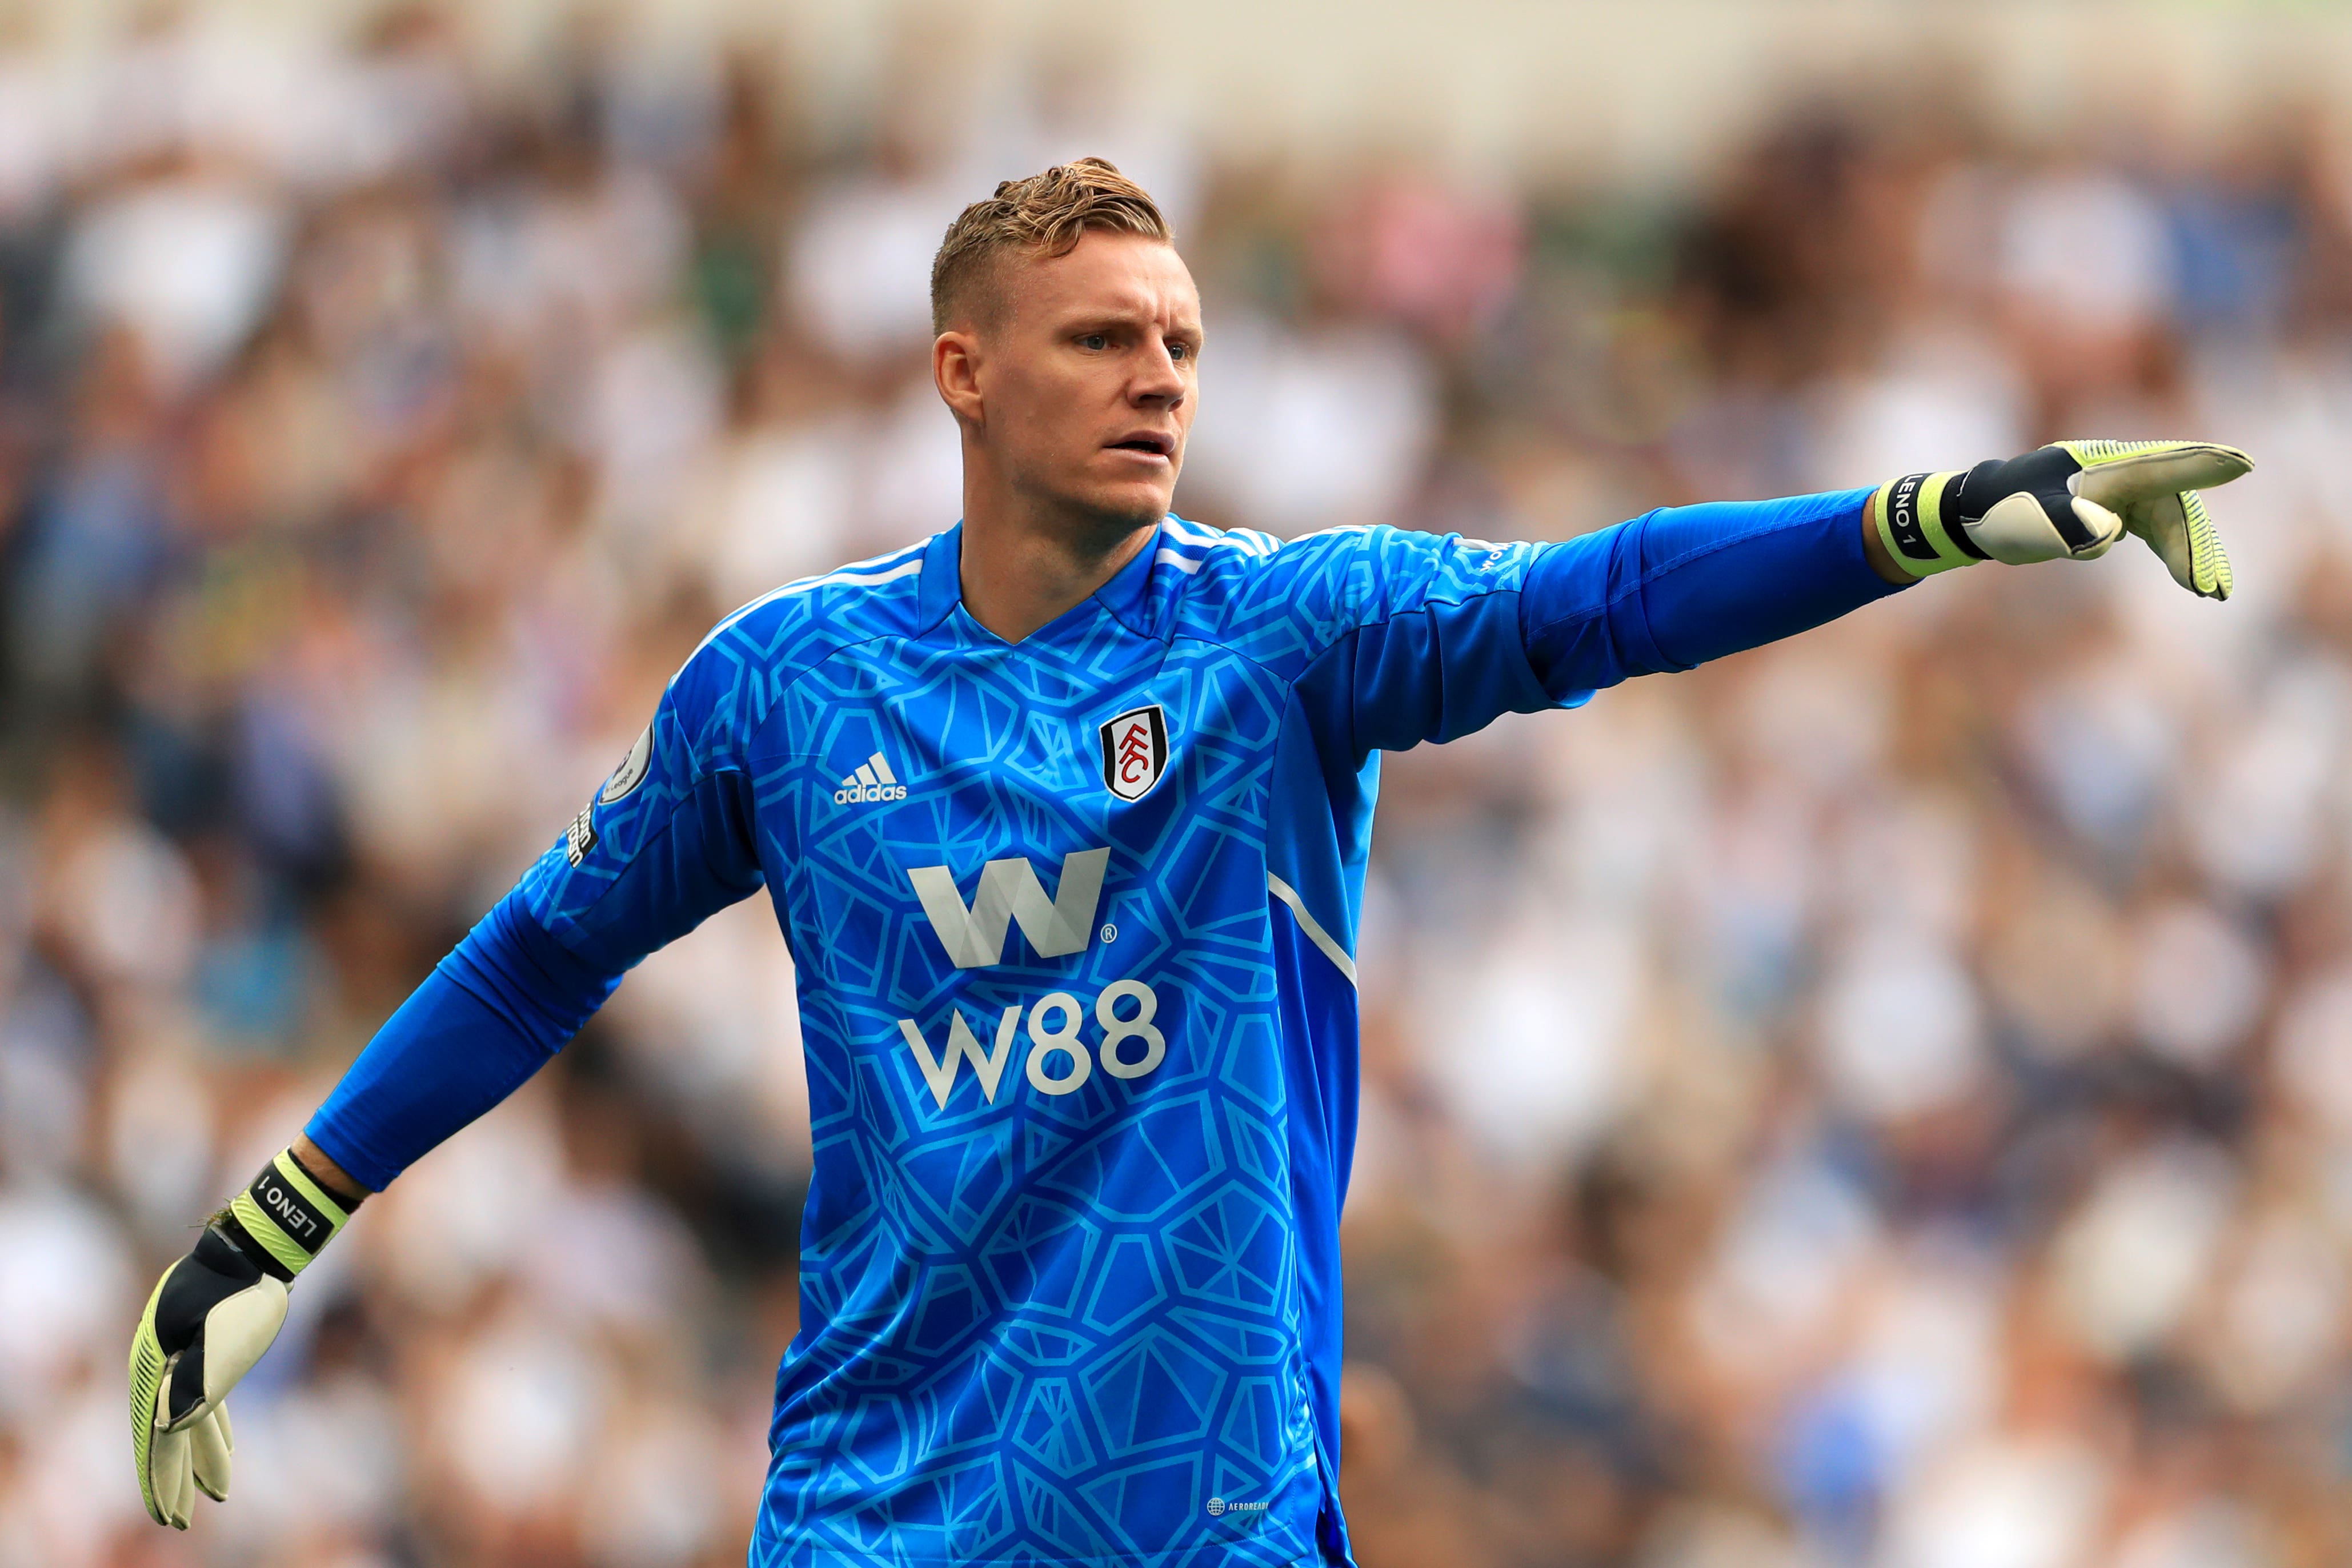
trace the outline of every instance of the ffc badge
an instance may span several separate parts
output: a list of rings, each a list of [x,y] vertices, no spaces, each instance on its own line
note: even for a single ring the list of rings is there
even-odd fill
[[[1106,785],[1117,798],[1130,802],[1140,799],[1155,786],[1166,769],[1169,754],[1168,734],[1162,707],[1156,704],[1129,710],[1099,726],[1102,775]]]

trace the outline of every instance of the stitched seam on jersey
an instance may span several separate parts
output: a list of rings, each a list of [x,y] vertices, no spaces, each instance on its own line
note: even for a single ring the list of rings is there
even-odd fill
[[[744,734],[742,747],[746,766],[731,770],[742,773],[750,780],[749,758],[760,736],[783,711],[787,699],[798,685],[840,654],[891,640],[914,641],[939,628],[953,612],[960,599],[949,603],[939,615],[911,632],[883,632],[835,646],[780,687],[759,721]],[[796,967],[805,971],[803,956],[794,943],[789,922],[781,922],[789,955]],[[754,800],[754,858],[758,856],[756,782],[752,786]],[[662,831],[668,831],[668,824],[665,822]],[[761,880],[766,881],[764,866]]]
[[[1671,672],[1686,670],[1694,666],[1682,664],[1671,658],[1658,643],[1648,612],[1646,593],[1630,592],[1612,601],[1612,609],[1622,607],[1630,640],[1638,637],[1640,646],[1633,652],[1653,668]],[[1679,567],[1661,567],[1660,579],[1672,570]],[[1613,618],[1609,623],[1613,628],[1616,623]]]
[[[745,745],[747,751],[751,740],[782,705],[785,698],[803,682],[839,654],[880,642],[892,640],[913,641],[928,635],[951,616],[961,599],[960,594],[957,599],[950,601],[936,616],[907,632],[883,632],[833,646],[778,688],[768,710],[745,736]],[[916,580],[919,584],[920,575],[916,573]],[[925,549],[929,549],[929,541],[926,541]]]
[[[1139,625],[1129,620],[1115,607],[1100,598],[1100,589],[1092,596],[1105,612],[1119,625],[1136,636],[1171,645],[1179,634],[1172,627],[1165,632],[1153,632],[1148,623]],[[1135,595],[1138,603],[1149,606],[1149,595]]]
[[[881,632],[853,642],[841,643],[828,650],[823,656],[808,664],[778,690],[757,723],[744,732],[741,744],[746,762],[754,741],[782,708],[785,699],[798,685],[838,654],[891,639],[912,640],[936,629],[954,609],[952,602],[940,615],[912,632]],[[701,764],[701,759],[697,757],[698,768],[678,792],[677,805],[683,805],[706,780],[730,771],[750,779],[749,766],[737,764],[713,767]],[[627,863],[632,864],[661,835],[669,831],[677,813],[675,805],[667,819],[642,841]],[[729,629],[748,616],[751,606],[747,608],[706,638],[688,657],[688,664],[709,646],[719,631]],[[595,897],[581,908],[583,914],[595,909],[617,884],[619,877],[617,873]],[[550,935],[576,955],[574,944],[550,931]],[[693,743],[689,738],[685,743],[693,756]],[[758,846],[753,844],[755,859]]]
[[[1455,592],[1446,597],[1432,597],[1426,592],[1416,604],[1386,612],[1376,618],[1344,626],[1328,642],[1307,653],[1304,664],[1310,666],[1355,632],[1387,623],[1398,616],[1437,606],[1459,606],[1496,593],[1522,591],[1518,587],[1497,587],[1467,593]],[[1318,539],[1345,535],[1369,535],[1376,531],[1374,525],[1350,525],[1319,530],[1278,543],[1276,549],[1262,555],[1244,555],[1244,565],[1271,564],[1278,559],[1280,549]],[[1171,643],[1181,636],[1214,646],[1257,665],[1277,680],[1284,679],[1256,657],[1211,636],[1172,629],[1165,640]],[[1171,605],[1171,618],[1181,620],[1181,611]],[[1194,590],[1189,586],[1181,593],[1188,594]],[[1203,566],[1213,564],[1204,558]]]
[[[1253,664],[1289,687],[1305,677],[1306,672],[1340,645],[1350,636],[1384,625],[1396,619],[1432,608],[1465,606],[1476,600],[1501,594],[1523,594],[1523,586],[1488,588],[1475,593],[1443,598],[1426,597],[1414,605],[1389,611],[1375,618],[1347,626],[1307,655],[1297,677],[1284,677],[1268,666],[1263,659],[1211,636],[1194,632],[1172,632],[1167,641],[1186,639],[1214,646]]]
[[[1622,602],[1674,571],[1721,550],[1796,528],[1817,524],[1823,519],[1814,517],[1761,526],[1741,533],[1707,541],[1658,564],[1648,572],[1636,574],[1632,582],[1622,591],[1593,606],[1570,612],[1529,628],[1530,636],[1601,618]],[[1675,669],[1685,671],[1696,666],[1680,665]],[[1643,519],[1659,514],[1655,511],[1643,515]]]
[[[878,643],[895,640],[912,642],[937,629],[952,612],[955,606],[952,602],[938,617],[911,632],[888,632],[835,645],[781,685],[759,719],[742,735],[741,747],[747,765],[749,755],[761,733],[774,720],[795,688],[838,655]],[[688,793],[707,778],[717,772],[734,771],[750,775],[748,765],[708,768],[694,775],[686,789]]]
[[[600,892],[575,914],[566,916],[566,925],[577,931],[581,917],[599,908],[604,901],[617,888],[621,880],[660,839],[671,833],[681,808],[687,805],[703,782],[731,773],[749,779],[748,769],[731,766],[709,768],[696,775],[692,782],[684,789],[661,823],[640,841],[638,846]],[[551,930],[547,934],[585,964],[594,964],[580,954],[575,944]],[[765,883],[764,867],[761,878]],[[755,862],[757,845],[753,844]]]
[[[1473,601],[1504,594],[1523,595],[1523,587],[1494,588],[1475,593],[1445,598],[1425,598],[1411,608],[1390,611],[1374,619],[1347,628],[1307,658],[1296,677],[1285,677],[1252,654],[1209,637],[1194,636],[1191,639],[1220,649],[1255,665],[1282,685],[1286,698],[1318,664],[1342,648],[1349,637],[1385,625],[1402,615],[1414,614],[1432,608],[1465,606]],[[1349,751],[1360,756],[1369,755],[1357,740],[1352,706],[1348,718]],[[1524,638],[1521,655],[1525,657]]]
[[[767,711],[745,735],[744,743],[747,753],[752,741],[783,706],[785,700],[799,685],[838,655],[878,643],[895,640],[905,642],[915,641],[933,631],[951,614],[955,606],[952,602],[938,618],[912,632],[882,632],[853,642],[838,644],[807,665],[778,689]]]
[[[1282,686],[1286,694],[1296,684],[1296,680],[1283,675],[1257,656],[1211,637],[1185,632],[1171,632],[1166,639],[1169,647],[1181,641],[1196,642],[1228,653],[1257,668]]]

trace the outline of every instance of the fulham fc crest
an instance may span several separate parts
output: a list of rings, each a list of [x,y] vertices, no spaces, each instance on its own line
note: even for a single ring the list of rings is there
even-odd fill
[[[1168,765],[1169,745],[1163,709],[1156,704],[1128,710],[1099,727],[1102,773],[1106,785],[1116,797],[1129,801],[1139,800],[1156,785]]]

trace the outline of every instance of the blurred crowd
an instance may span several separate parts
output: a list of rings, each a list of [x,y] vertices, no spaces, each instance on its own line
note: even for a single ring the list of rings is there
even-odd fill
[[[374,1201],[297,1290],[289,1332],[236,1398],[236,1494],[178,1537],[144,1522],[123,1439],[122,1358],[142,1293],[211,1207],[285,1141],[384,1016],[593,792],[709,622],[773,584],[936,531],[958,513],[957,443],[927,379],[927,264],[948,219],[999,179],[1097,152],[1157,193],[1203,287],[1210,334],[1183,512],[1285,533],[1375,520],[1493,538],[1566,538],[1658,504],[1859,486],[2070,435],[2210,437],[2250,448],[2261,467],[2212,502],[2240,585],[2226,607],[2183,595],[2135,541],[2099,564],[1958,572],[1799,641],[1391,760],[1362,941],[1366,1086],[1349,1216],[1346,1495],[1365,1568],[2321,1568],[2352,1560],[2352,533],[2338,491],[2352,429],[2352,145],[2342,124],[2285,108],[2194,141],[2121,99],[2028,136],[1975,113],[1966,69],[1921,68],[1941,95],[1798,101],[1689,192],[1463,173],[1400,153],[1221,159],[1150,89],[1076,47],[975,83],[940,38],[910,32],[879,109],[848,136],[803,112],[809,65],[749,47],[659,51],[582,26],[523,73],[488,69],[457,10],[412,8],[327,44],[162,10],[68,72],[26,31],[0,35],[0,1568],[701,1568],[740,1561],[758,1488],[773,1362],[795,1326],[794,1245],[808,1141],[787,956],[757,899],[646,963],[552,1068]]]

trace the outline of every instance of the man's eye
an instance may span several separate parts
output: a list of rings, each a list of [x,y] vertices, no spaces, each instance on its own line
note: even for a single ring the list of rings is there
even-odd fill
[[[1192,357],[1192,350],[1190,345],[1180,342],[1172,342],[1168,345],[1168,350],[1172,360],[1182,361]]]
[[[1107,350],[1109,345],[1108,336],[1101,333],[1091,333],[1080,336],[1077,340],[1080,347],[1094,350]]]

